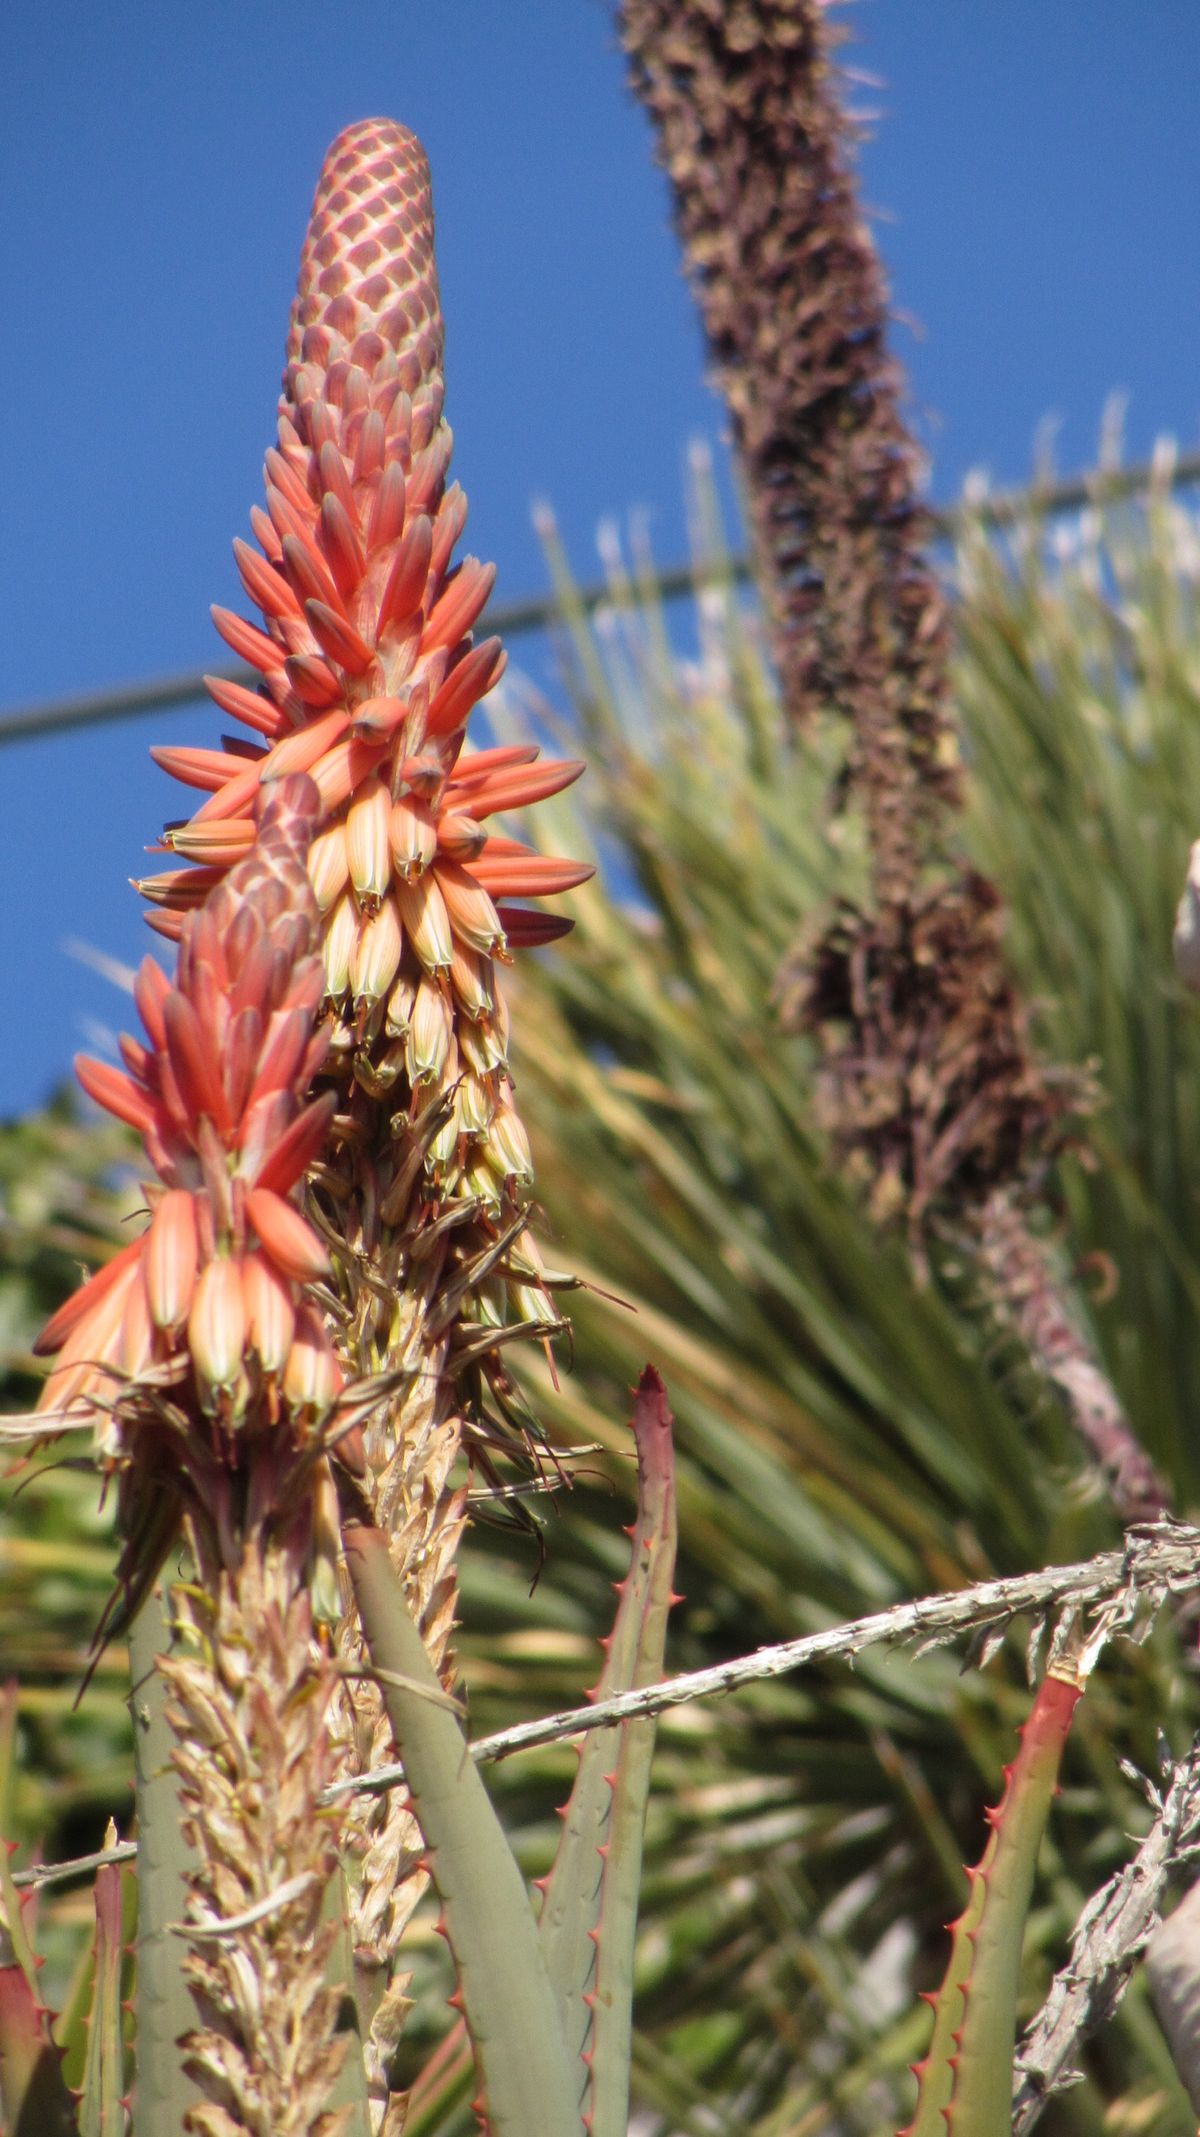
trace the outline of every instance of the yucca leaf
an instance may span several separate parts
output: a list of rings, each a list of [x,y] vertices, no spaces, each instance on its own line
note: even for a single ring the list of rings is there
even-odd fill
[[[482,2116],[493,2137],[580,2137],[584,2069],[569,2056],[560,2033],[558,2015],[525,1885],[475,1764],[410,1614],[383,1532],[352,1520],[343,1531],[346,1558],[364,1631],[429,1857],[429,1866],[458,1975],[458,1992],[475,2051]]]

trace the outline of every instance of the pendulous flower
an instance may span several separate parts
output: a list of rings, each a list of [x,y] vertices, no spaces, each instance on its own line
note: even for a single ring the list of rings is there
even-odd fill
[[[452,439],[443,417],[442,338],[424,155],[411,133],[386,121],[366,121],[341,135],[326,160],[304,249],[289,338],[277,446],[266,455],[266,508],[250,515],[258,546],[235,542],[238,570],[261,625],[216,608],[217,630],[262,679],[257,689],[214,677],[207,684],[219,708],[252,730],[254,742],[227,738],[223,749],[158,748],[159,765],[207,796],[189,822],[166,830],[164,845],[195,866],[145,877],[139,888],[161,908],[155,923],[167,935],[253,843],[255,794],[285,771],[306,771],[319,789],[322,811],[308,866],[322,918],[326,1003],[334,1012],[333,1049],[370,1057],[374,1074],[450,1094],[451,1122],[427,1150],[427,1169],[451,1193],[468,1177],[499,1212],[508,1171],[490,1124],[510,1099],[496,968],[517,948],[553,941],[571,922],[512,900],[545,898],[583,883],[591,867],[542,855],[492,828],[492,819],[564,789],[584,768],[575,760],[541,764],[532,745],[465,751],[467,718],[504,669],[499,639],[472,637],[493,585],[494,568],[471,556],[452,561],[468,510],[460,487],[447,481]],[[440,994],[458,1044],[371,1048],[381,1033],[408,1039],[409,1024],[395,1010],[424,991]],[[465,1064],[488,1089],[464,1091],[459,1080]]]
[[[151,1219],[144,1233],[80,1288],[48,1322],[34,1348],[58,1359],[37,1405],[44,1414],[96,1409],[103,1443],[112,1448],[122,1392],[147,1377],[177,1391],[184,1381],[202,1412],[234,1426],[260,1396],[272,1414],[304,1288],[329,1274],[328,1249],[291,1198],[327,1132],[335,1099],[308,1095],[328,1048],[328,1030],[316,1022],[324,977],[305,859],[319,798],[311,780],[295,774],[260,790],[253,851],[213,888],[206,904],[183,921],[174,983],[150,957],[143,962],[134,989],[146,1039],[121,1038],[123,1069],[82,1056],[76,1064],[80,1083],[100,1105],[137,1128],[157,1178],[145,1188]],[[319,1316],[308,1333],[325,1351],[324,1381],[331,1400],[342,1378]]]

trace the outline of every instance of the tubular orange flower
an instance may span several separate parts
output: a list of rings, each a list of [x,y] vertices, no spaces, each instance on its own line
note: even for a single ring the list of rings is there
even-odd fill
[[[243,1299],[248,1343],[257,1354],[263,1371],[268,1374],[277,1374],[286,1363],[295,1328],[294,1287],[266,1255],[252,1250],[242,1260]]]
[[[156,1326],[167,1331],[175,1327],[188,1315],[196,1283],[198,1248],[195,1197],[184,1189],[168,1190],[154,1212],[144,1251],[145,1282],[151,1316]]]
[[[165,770],[207,795],[191,822],[166,832],[165,844],[211,871],[229,865],[254,839],[252,788],[287,771],[309,771],[321,796],[321,819],[308,866],[323,918],[326,994],[345,1029],[339,1047],[365,1048],[382,1033],[393,981],[427,977],[444,990],[452,1017],[483,1025],[473,1052],[486,1059],[491,1111],[509,1099],[494,972],[483,990],[473,960],[556,939],[570,923],[521,909],[499,914],[493,899],[543,898],[586,881],[590,868],[542,857],[489,831],[484,819],[558,792],[583,769],[577,762],[536,764],[537,750],[525,745],[467,754],[464,728],[474,706],[497,682],[505,660],[498,639],[472,642],[495,572],[475,558],[452,561],[467,513],[461,489],[446,482],[452,437],[443,420],[442,337],[423,151],[406,130],[378,119],[347,129],[327,156],[304,250],[292,317],[277,444],[265,457],[266,509],[251,516],[259,546],[234,545],[241,580],[263,624],[213,611],[220,634],[263,678],[257,693],[221,681],[209,684],[216,702],[263,740],[222,750],[165,748],[154,753]],[[140,886],[173,932],[188,898],[187,875],[148,876]],[[467,1148],[439,1160],[446,1191],[462,1180]]]
[[[188,1319],[188,1343],[197,1372],[207,1389],[220,1393],[234,1388],[241,1368],[246,1340],[246,1319],[242,1291],[242,1267],[240,1257],[222,1256],[207,1262],[199,1274]]]
[[[259,1186],[248,1193],[245,1206],[246,1218],[269,1258],[283,1274],[300,1283],[314,1281],[329,1272],[329,1255],[299,1210],[270,1189]]]

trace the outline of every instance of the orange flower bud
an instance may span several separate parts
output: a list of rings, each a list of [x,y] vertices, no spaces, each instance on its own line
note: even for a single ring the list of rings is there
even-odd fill
[[[414,1012],[418,983],[403,972],[396,982],[389,997],[386,1016],[386,1030],[391,1037],[402,1037],[408,1032]]]
[[[357,946],[359,927],[359,913],[352,894],[348,889],[338,901],[328,922],[323,947],[327,994],[336,1000],[345,993],[349,984],[351,964]]]
[[[446,1066],[452,1035],[452,1018],[449,1001],[441,988],[423,976],[417,989],[407,1041],[407,1055],[410,1081],[415,1085],[440,1080]]]
[[[456,862],[447,859],[438,861],[437,879],[455,937],[480,954],[487,955],[505,948],[505,934],[491,897],[467,870]]]
[[[397,901],[404,930],[426,972],[435,977],[438,972],[451,970],[454,954],[454,940],[446,907],[437,878],[440,871],[428,870],[411,882],[398,881],[395,888]]]
[[[337,823],[313,839],[308,858],[308,872],[318,906],[322,913],[329,911],[346,887],[350,874],[345,827]]]
[[[487,1132],[495,1111],[495,1095],[490,1078],[471,1072],[462,1078],[455,1095],[455,1111],[459,1132],[472,1137],[479,1137]]]
[[[399,966],[403,945],[401,926],[394,900],[386,896],[374,914],[360,922],[358,938],[350,969],[350,990],[355,1001],[373,1004],[387,992]]]
[[[298,1310],[295,1334],[284,1372],[283,1385],[286,1398],[293,1411],[324,1410],[330,1405],[342,1386],[342,1372],[333,1353],[320,1316],[309,1302],[303,1302]]]
[[[235,1383],[241,1367],[246,1337],[246,1321],[241,1278],[241,1263],[238,1257],[222,1257],[208,1262],[200,1272],[188,1319],[188,1343],[199,1377],[211,1389],[229,1388]]]
[[[455,942],[451,970],[451,978],[454,991],[467,1018],[478,1020],[491,1015],[497,1007],[499,997],[495,986],[492,960],[470,949],[460,942]]]
[[[285,1275],[300,1283],[312,1281],[328,1273],[330,1264],[327,1252],[308,1222],[294,1205],[269,1189],[260,1186],[250,1190],[246,1197],[246,1219],[270,1258]]]
[[[194,1196],[186,1190],[171,1190],[164,1195],[155,1211],[145,1243],[145,1283],[151,1316],[156,1326],[165,1330],[177,1326],[188,1315],[196,1283],[198,1250]]]
[[[432,811],[426,803],[411,793],[403,796],[391,806],[389,830],[391,856],[397,873],[406,881],[422,873],[434,859],[438,846],[438,835]]]
[[[132,1288],[142,1286],[141,1258],[130,1258],[88,1311],[79,1319],[62,1346],[57,1367],[42,1388],[36,1407],[38,1411],[55,1410],[83,1400],[90,1392],[111,1391],[112,1375],[107,1363],[115,1359],[125,1310]]]
[[[484,1152],[488,1164],[501,1179],[511,1180],[519,1192],[525,1192],[533,1187],[532,1156],[526,1132],[514,1108],[508,1102],[501,1102],[497,1107],[488,1129]]]
[[[351,880],[361,900],[377,901],[387,891],[392,873],[389,849],[389,823],[393,811],[388,787],[377,772],[363,782],[350,803],[346,823],[345,842]]]
[[[263,1372],[274,1375],[280,1372],[285,1364],[293,1341],[296,1317],[291,1287],[288,1281],[264,1254],[252,1251],[245,1256],[242,1269],[242,1286],[248,1344],[257,1353]]]

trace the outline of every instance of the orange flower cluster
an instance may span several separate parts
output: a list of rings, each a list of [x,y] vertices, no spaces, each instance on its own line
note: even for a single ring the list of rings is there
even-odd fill
[[[442,416],[441,334],[424,154],[413,135],[387,121],[350,127],[326,158],[302,260],[276,448],[266,454],[266,508],[250,515],[260,548],[234,544],[241,577],[263,627],[218,608],[214,620],[230,647],[262,675],[258,690],[210,677],[211,696],[262,740],[226,739],[223,749],[158,748],[156,761],[182,781],[210,794],[191,820],[166,832],[165,845],[193,865],[147,878],[138,887],[162,908],[156,923],[168,934],[254,842],[254,797],[283,771],[307,771],[320,793],[320,825],[308,866],[322,921],[326,1000],[335,1012],[335,1048],[357,1054],[377,1092],[405,1078],[419,1109],[441,1102],[445,1116],[425,1159],[432,1175],[499,1208],[505,1186],[528,1190],[529,1152],[506,1082],[507,1017],[495,970],[516,946],[550,942],[571,923],[507,901],[556,893],[585,881],[591,868],[536,854],[523,842],[491,832],[488,819],[564,789],[584,767],[575,761],[539,765],[533,746],[463,753],[468,714],[499,678],[505,660],[498,638],[474,645],[471,632],[491,592],[495,570],[470,557],[451,563],[467,515],[463,492],[446,481],[452,438]]]
[[[323,988],[317,913],[305,866],[319,799],[310,779],[293,775],[262,792],[253,850],[183,925],[174,984],[150,957],[143,962],[133,990],[147,1039],[121,1038],[125,1070],[83,1056],[75,1063],[80,1082],[93,1100],[138,1130],[158,1179],[148,1190],[150,1226],[68,1299],[42,1331],[35,1348],[60,1359],[41,1392],[39,1411],[105,1410],[127,1385],[148,1379],[170,1387],[191,1376],[203,1412],[238,1423],[253,1398],[265,1398],[265,1415],[277,1416],[280,1395],[294,1418],[326,1409],[343,1382],[321,1315],[304,1290],[330,1270],[325,1248],[290,1196],[328,1132],[333,1095],[306,1102],[309,1085],[327,1055],[328,1031],[315,1023]]]

